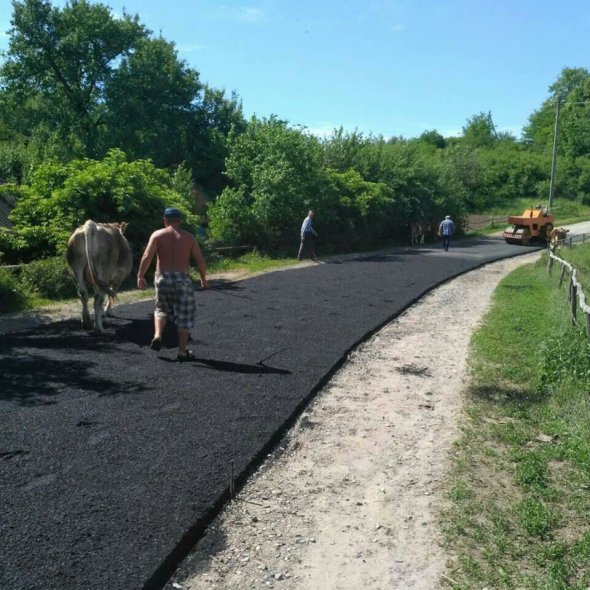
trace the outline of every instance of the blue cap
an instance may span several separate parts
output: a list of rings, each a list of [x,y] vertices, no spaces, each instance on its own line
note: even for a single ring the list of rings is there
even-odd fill
[[[167,218],[179,218],[181,217],[181,213],[177,208],[171,207],[167,207],[164,212],[164,217]]]

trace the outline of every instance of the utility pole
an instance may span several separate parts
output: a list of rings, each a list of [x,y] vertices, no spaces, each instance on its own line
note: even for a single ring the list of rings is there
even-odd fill
[[[554,127],[554,132],[552,153],[551,170],[550,183],[549,196],[548,211],[551,212],[554,197],[556,180],[556,159],[559,118],[560,104],[560,100],[561,99],[557,98],[556,103],[556,107]]]

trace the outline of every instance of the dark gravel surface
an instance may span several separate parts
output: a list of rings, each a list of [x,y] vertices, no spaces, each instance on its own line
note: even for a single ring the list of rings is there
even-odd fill
[[[174,330],[169,331],[159,354],[147,347],[152,336],[151,301],[118,307],[105,335],[95,336],[82,331],[76,319],[0,337],[0,587],[4,590],[38,589],[81,590],[159,588],[227,497],[231,473],[242,475],[268,452],[280,433],[352,348],[438,283],[490,261],[532,251],[493,239],[455,243],[449,253],[432,249],[401,249],[385,253],[331,260],[313,266],[266,274],[242,282],[218,284],[215,289],[197,292],[198,323],[192,333],[196,363],[177,363]]]

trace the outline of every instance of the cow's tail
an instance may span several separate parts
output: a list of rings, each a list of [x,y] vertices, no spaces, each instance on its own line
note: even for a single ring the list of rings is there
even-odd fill
[[[114,298],[116,294],[112,286],[103,281],[98,275],[94,263],[94,258],[92,248],[94,236],[96,229],[96,223],[89,219],[85,224],[84,228],[85,234],[85,241],[87,261],[88,269],[91,281],[103,291],[109,295],[109,297]]]

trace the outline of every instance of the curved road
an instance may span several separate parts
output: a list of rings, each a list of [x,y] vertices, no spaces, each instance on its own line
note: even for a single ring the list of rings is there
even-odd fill
[[[266,274],[236,283],[219,283],[214,290],[196,292],[199,321],[193,332],[194,363],[176,363],[174,330],[165,335],[163,350],[156,354],[147,347],[152,334],[151,301],[118,307],[105,335],[93,336],[81,330],[76,319],[0,337],[0,589],[125,590],[161,588],[228,497],[232,473],[238,484],[272,447],[289,424],[342,361],[349,350],[441,282],[486,263],[533,251],[492,238],[453,243],[448,254],[438,248],[405,249],[334,259],[313,266]]]

